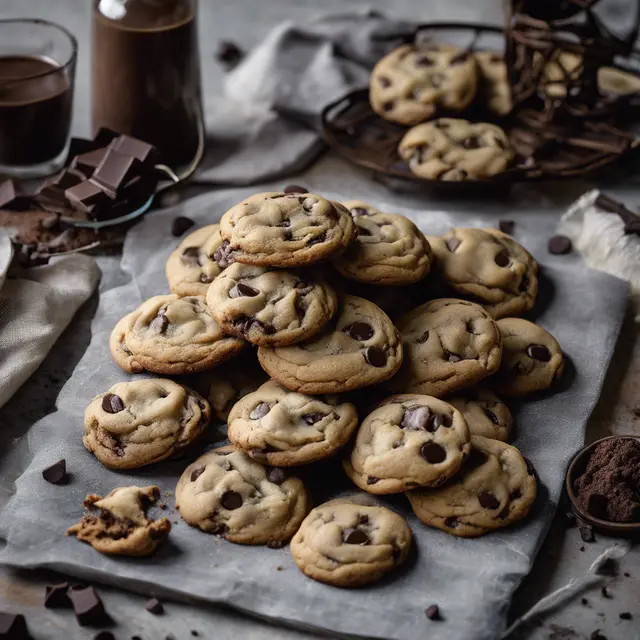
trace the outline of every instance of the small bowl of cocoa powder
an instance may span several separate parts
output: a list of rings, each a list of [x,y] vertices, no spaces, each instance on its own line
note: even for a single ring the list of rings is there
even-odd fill
[[[572,509],[576,516],[594,528],[609,534],[628,537],[640,536],[640,436],[611,436],[596,441],[580,450],[573,458],[566,473],[565,486]]]

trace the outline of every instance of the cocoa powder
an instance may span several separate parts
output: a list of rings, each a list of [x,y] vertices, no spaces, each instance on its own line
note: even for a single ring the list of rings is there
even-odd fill
[[[574,482],[574,489],[583,508],[594,517],[615,522],[640,522],[640,439],[628,438],[611,438],[600,443],[593,449],[585,470]]]

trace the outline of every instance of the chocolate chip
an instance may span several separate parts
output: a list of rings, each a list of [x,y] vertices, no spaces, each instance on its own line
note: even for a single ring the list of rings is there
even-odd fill
[[[150,323],[150,328],[156,332],[160,334],[164,334],[169,324],[169,320],[164,314],[159,312],[155,319]]]
[[[66,459],[62,459],[42,471],[42,477],[48,482],[52,484],[65,484],[68,478],[66,471]]]
[[[500,220],[498,224],[499,230],[509,235],[513,234],[515,226],[515,222],[512,220]]]
[[[569,253],[572,249],[572,244],[571,239],[563,235],[557,235],[550,238],[548,242],[548,249],[549,253],[557,255],[563,255]]]
[[[200,254],[200,248],[191,246],[184,249],[181,255],[181,260],[186,263],[190,264],[193,266],[199,266],[200,264],[199,260]]]
[[[68,582],[64,582],[58,584],[46,586],[44,605],[47,608],[71,608],[71,601],[68,596],[69,586],[70,586]]]
[[[242,496],[238,493],[234,491],[230,490],[225,492],[221,497],[220,502],[223,508],[227,510],[234,510],[242,506],[243,502]]]
[[[427,56],[420,56],[415,59],[415,62],[416,66],[433,66],[436,62],[429,57]]]
[[[355,528],[357,529],[346,529],[343,534],[343,541],[348,544],[361,545],[366,545],[369,541],[369,537],[363,530]]]
[[[425,614],[428,619],[436,621],[441,620],[438,604],[433,604],[425,609]]]
[[[604,495],[597,493],[593,493],[588,495],[587,511],[594,517],[605,520],[607,519],[607,514],[608,498]]]
[[[385,353],[381,349],[372,346],[365,349],[364,356],[366,360],[371,366],[378,367],[385,367],[387,360]]]
[[[500,267],[507,267],[510,263],[510,259],[508,254],[506,250],[502,250],[495,256],[494,260],[496,264]]]
[[[230,246],[230,241],[225,240],[215,252],[214,251],[213,258],[216,263],[217,263],[219,267],[223,269],[234,263],[233,251]]]
[[[442,84],[444,80],[444,75],[440,73],[435,73],[431,75],[430,82],[433,88],[439,88]]]
[[[428,340],[429,336],[429,331],[425,331],[421,336],[420,335],[416,341],[417,343],[422,344],[426,342]]]
[[[372,235],[370,231],[367,229],[363,227],[359,227],[358,230],[358,236],[361,237],[371,236]]]
[[[482,492],[477,496],[481,506],[486,509],[496,509],[500,506],[500,502],[498,500],[495,495],[489,492]]]
[[[344,332],[350,337],[356,340],[361,341],[365,341],[371,338],[375,333],[373,328],[369,324],[362,322],[355,322],[344,329]]]
[[[455,252],[458,247],[460,246],[461,242],[460,240],[455,237],[451,237],[446,240],[446,245],[448,249],[452,252]]]
[[[511,368],[508,372],[510,376],[516,377],[521,375],[525,375],[526,371],[524,367],[521,362],[516,362]]]
[[[199,467],[193,471],[190,478],[191,482],[195,482],[204,472],[205,471],[205,467]]]
[[[548,362],[551,358],[551,354],[548,348],[544,345],[540,345],[532,344],[527,347],[526,352],[528,356],[536,360],[544,362]]]
[[[579,526],[579,530],[582,542],[595,542],[595,538],[593,530],[590,526]]]
[[[259,404],[251,411],[250,415],[250,419],[255,420],[259,419],[265,416],[269,413],[270,409],[269,405],[263,402]]]
[[[380,77],[378,81],[381,87],[384,88],[388,88],[392,84],[390,80],[386,77]]]
[[[440,463],[446,459],[446,451],[442,446],[434,442],[426,442],[421,446],[420,452],[423,458],[428,462],[432,464]]]
[[[488,418],[496,425],[499,425],[499,421],[495,413],[487,408],[483,408],[483,411]]]
[[[77,589],[72,589],[68,592],[78,624],[82,626],[93,626],[103,624],[106,618],[106,613],[102,602],[100,598],[93,587],[85,587]]]
[[[477,468],[481,466],[486,462],[487,458],[486,454],[482,451],[476,448],[472,448],[468,458],[465,463],[465,469],[471,470]]]
[[[199,278],[200,282],[203,283],[208,284],[212,282],[212,278],[204,274],[201,274]]]
[[[100,631],[99,633],[94,636],[93,640],[116,640],[116,638],[112,632],[108,631]]]
[[[465,62],[469,59],[470,55],[471,54],[467,51],[463,51],[453,56],[450,60],[450,64],[453,65],[461,64]]]
[[[361,207],[353,207],[350,211],[353,217],[364,216],[368,216],[369,212],[365,208]]]
[[[326,415],[319,413],[314,413],[310,414],[306,414],[302,416],[302,420],[308,425],[312,425],[318,422],[323,419]]]
[[[310,239],[310,240],[306,242],[307,246],[312,246],[316,244],[322,243],[326,241],[326,232],[322,232],[322,233],[315,237]]]
[[[470,150],[477,149],[483,146],[481,139],[477,136],[469,136],[462,141],[463,148]]]
[[[379,480],[379,478],[374,476],[368,476],[367,479],[367,484],[370,485],[377,483]]]
[[[217,61],[229,69],[231,69],[236,66],[241,61],[244,56],[244,53],[238,45],[231,41],[223,40],[219,42],[215,57]]]
[[[603,586],[601,589],[601,593],[604,598],[611,599],[612,597],[608,590],[606,586]]]
[[[148,600],[144,608],[149,612],[155,615],[159,615],[164,613],[164,608],[161,602],[157,598],[153,598]]]
[[[369,517],[366,515],[359,515],[359,524],[368,524],[369,522]]]
[[[619,618],[623,620],[631,620],[632,618],[632,614],[629,612],[623,612],[619,614]]]
[[[182,216],[178,216],[173,220],[171,228],[171,234],[175,237],[179,237],[194,225],[195,223],[192,219]]]
[[[243,283],[237,283],[229,292],[229,298],[248,297],[255,297],[259,295],[260,291],[250,286]]]
[[[125,406],[121,398],[114,394],[108,393],[103,396],[102,403],[102,409],[108,413],[114,414],[124,410]]]
[[[457,518],[455,517],[447,517],[444,522],[444,525],[449,528],[455,528],[457,527],[459,523]]]
[[[389,102],[385,102],[382,106],[383,110],[387,112],[393,109],[394,105],[394,102],[392,101],[387,101]]]
[[[28,631],[25,618],[22,614],[16,614],[0,612],[0,638],[5,638],[8,640],[29,640],[31,637]]]
[[[449,362],[456,363],[462,360],[462,358],[456,354],[449,352],[445,351],[444,354],[445,357]]]
[[[400,425],[403,429],[410,430],[426,430],[430,417],[430,408],[423,406],[418,406],[414,407],[411,407],[405,410]]]
[[[282,484],[286,478],[286,474],[281,468],[273,467],[267,471],[267,479],[271,482],[278,485]]]
[[[450,416],[442,414],[433,414],[429,422],[428,430],[431,432],[435,432],[441,426],[446,427],[450,427],[452,423],[452,420]]]
[[[283,190],[284,194],[301,193],[308,193],[307,189],[301,186],[297,185],[287,185]]]

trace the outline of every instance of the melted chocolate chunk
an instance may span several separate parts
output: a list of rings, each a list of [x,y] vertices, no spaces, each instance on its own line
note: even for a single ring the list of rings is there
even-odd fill
[[[379,480],[379,478],[374,476],[368,476],[367,479],[367,484],[370,485],[377,483]]]
[[[234,262],[233,253],[228,240],[225,240],[218,248],[213,254],[213,258],[220,268],[224,269]]]
[[[124,410],[125,409],[125,405],[121,398],[114,394],[108,393],[103,396],[102,403],[102,408],[106,413],[114,414]]]
[[[465,463],[465,467],[467,470],[471,470],[481,466],[487,461],[487,457],[485,453],[478,449],[472,448],[468,458]]]
[[[446,239],[446,243],[447,247],[451,252],[455,252],[458,247],[460,246],[461,242],[458,238],[453,237]]]
[[[403,429],[410,430],[426,430],[430,421],[431,413],[429,408],[424,406],[414,406],[416,407],[411,407],[405,410],[400,425]]]
[[[546,346],[542,345],[532,344],[527,347],[526,350],[527,355],[533,359],[543,362],[549,362],[551,358],[551,354],[549,350]]]
[[[378,367],[385,367],[387,360],[385,353],[381,349],[372,346],[365,349],[364,356],[366,360],[371,366]]]
[[[263,402],[257,405],[251,412],[249,416],[251,420],[256,420],[261,418],[265,416],[269,413],[270,409],[269,405]]]
[[[499,421],[495,413],[487,408],[483,408],[483,411],[488,418],[496,425],[499,425]]]
[[[428,462],[432,464],[440,463],[446,459],[446,451],[442,446],[434,442],[426,442],[421,446],[420,452],[423,458]]]
[[[326,232],[322,232],[322,233],[306,242],[307,246],[313,246],[313,245],[322,243],[326,241]]]
[[[508,254],[506,250],[502,250],[495,256],[494,260],[496,264],[500,267],[506,267],[510,264],[510,259]]]
[[[368,216],[369,212],[365,208],[361,207],[353,207],[350,211],[353,217],[364,216]]]
[[[468,60],[471,54],[467,51],[462,51],[451,58],[450,63],[452,65],[462,64]]]
[[[373,328],[369,324],[362,322],[355,322],[344,329],[344,332],[350,337],[356,340],[361,341],[365,341],[371,338],[375,333]]]
[[[237,492],[230,490],[224,493],[221,498],[220,502],[223,508],[227,510],[234,510],[242,506],[243,502],[242,496]]]
[[[195,482],[204,472],[205,471],[205,467],[200,467],[194,470],[193,470],[191,474],[190,479],[191,482]]]
[[[284,194],[303,193],[308,193],[307,189],[301,186],[297,185],[287,185],[283,190]]]
[[[451,426],[452,422],[451,417],[445,414],[433,414],[429,422],[428,430],[431,432],[435,432],[438,428],[442,426],[447,428]]]
[[[353,529],[346,529],[343,534],[343,541],[347,544],[361,545],[365,545],[369,543],[369,538],[367,534],[362,530],[357,528]]]
[[[164,311],[161,310],[156,317],[150,324],[150,329],[160,334],[164,334],[169,324],[168,318],[164,315]]]
[[[481,506],[486,509],[496,509],[501,505],[495,495],[489,492],[482,492],[478,495],[478,499]]]
[[[318,422],[324,418],[325,417],[323,414],[319,413],[313,413],[311,414],[306,414],[302,416],[302,420],[308,425],[312,425]]]
[[[199,277],[200,282],[203,283],[207,284],[212,282],[212,278],[204,274],[201,274]]]
[[[250,286],[243,283],[237,283],[229,292],[229,298],[248,297],[255,297],[259,295],[260,291]]]
[[[426,343],[429,337],[429,331],[425,331],[422,335],[417,338],[416,342],[420,344]]]
[[[280,485],[286,480],[286,474],[281,468],[273,467],[268,470],[267,475],[267,479],[271,482],[275,484]]]
[[[462,358],[456,354],[450,352],[444,351],[444,355],[447,360],[452,363],[456,363],[462,360]]]
[[[181,260],[194,266],[199,266],[200,264],[199,257],[200,259],[200,249],[197,247],[188,247],[183,250],[181,256]]]
[[[426,66],[424,67],[433,66],[436,62],[429,57],[429,56],[420,56],[415,59],[415,62],[416,66]]]
[[[394,106],[394,102],[392,101],[388,101],[383,104],[382,107],[385,112],[391,111],[392,110]]]
[[[464,149],[473,150],[483,147],[481,139],[477,136],[469,136],[462,141],[462,145]]]
[[[444,524],[446,527],[451,528],[455,528],[457,527],[459,523],[456,517],[449,517],[445,519]]]

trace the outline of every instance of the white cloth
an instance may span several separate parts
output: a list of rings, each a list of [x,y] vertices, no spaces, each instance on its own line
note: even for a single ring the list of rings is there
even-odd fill
[[[0,407],[4,405],[38,367],[79,308],[91,295],[99,279],[100,271],[94,259],[84,255],[72,255],[53,260],[50,264],[25,270],[18,279],[7,278],[0,291]]]
[[[630,282],[632,296],[640,303],[640,237],[635,234],[624,234],[624,221],[616,214],[602,210],[595,203],[600,191],[592,190],[577,199],[562,217],[557,228],[559,233],[566,235],[571,239],[575,249],[581,253],[588,266]]]

